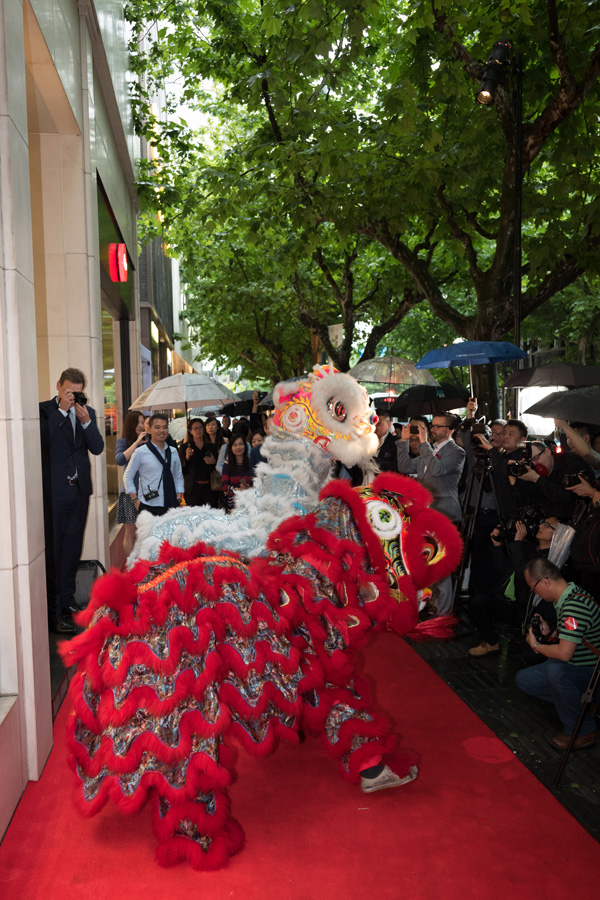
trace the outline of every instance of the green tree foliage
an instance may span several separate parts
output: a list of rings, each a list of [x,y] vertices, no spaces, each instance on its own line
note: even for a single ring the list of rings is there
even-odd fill
[[[512,330],[512,251],[516,225],[514,199],[517,164],[523,165],[523,317],[529,316],[586,273],[597,274],[600,202],[598,198],[600,31],[597,4],[589,0],[516,2],[485,0],[467,4],[448,0],[303,0],[215,0],[173,0],[157,10],[148,0],[130,0],[129,11],[136,40],[146,36],[134,53],[136,68],[146,76],[137,98],[138,122],[149,138],[159,144],[162,165],[144,177],[151,185],[152,210],[160,209],[165,227],[172,228],[201,205],[203,220],[195,225],[201,243],[201,229],[216,220],[221,228],[249,208],[248,231],[257,235],[265,225],[254,218],[259,206],[287,249],[287,234],[295,246],[282,277],[288,293],[297,273],[310,279],[321,247],[336,260],[337,282],[342,284],[345,260],[360,248],[354,264],[377,258],[381,285],[392,289],[390,304],[409,300],[402,314],[425,298],[433,314],[455,333],[473,339],[500,339]],[[508,38],[523,55],[523,144],[516,148],[511,72],[492,109],[475,106],[472,98],[493,43]],[[181,98],[218,122],[218,144],[195,145],[185,126],[173,120],[158,130],[147,109],[152,87],[177,75]],[[380,304],[371,314],[364,319],[376,326],[387,314]],[[361,301],[371,288],[363,278]]]

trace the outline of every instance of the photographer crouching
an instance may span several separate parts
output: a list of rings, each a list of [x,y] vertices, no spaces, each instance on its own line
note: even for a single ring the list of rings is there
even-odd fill
[[[555,605],[558,625],[557,642],[545,642],[530,628],[527,635],[527,642],[534,652],[544,660],[541,664],[519,670],[515,679],[517,686],[527,693],[553,704],[563,726],[563,732],[549,739],[549,743],[558,750],[565,750],[575,729],[581,710],[581,698],[590,681],[598,658],[581,643],[583,637],[596,647],[600,646],[600,607],[589,594],[573,582],[568,583],[557,566],[545,559],[535,558],[527,564],[524,575],[530,590]],[[573,749],[590,748],[596,745],[596,722],[589,712],[583,718]],[[542,633],[550,630],[542,626]]]
[[[498,525],[491,533],[493,572],[488,574],[488,584],[492,582],[498,586],[483,593],[478,593],[470,598],[468,611],[481,639],[479,644],[468,650],[469,656],[478,658],[499,652],[499,641],[496,624],[505,623],[522,629],[524,635],[530,618],[532,596],[524,574],[528,563],[534,557],[547,557],[555,534],[560,524],[558,517],[550,516],[540,520],[534,510],[525,508],[521,512],[522,518],[505,526]],[[554,607],[541,600],[535,610],[551,623],[555,620]]]

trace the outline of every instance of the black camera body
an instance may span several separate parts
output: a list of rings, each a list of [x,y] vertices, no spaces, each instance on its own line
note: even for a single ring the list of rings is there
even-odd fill
[[[88,400],[84,392],[80,391],[73,391],[73,397],[75,403],[83,406],[87,405]]]
[[[411,425],[410,426],[410,434],[414,435],[418,435],[419,433],[419,429],[417,426]]]
[[[517,477],[523,475],[532,467],[528,461],[520,461],[512,460],[507,463],[508,474]]]
[[[144,500],[147,502],[151,500],[155,499],[159,496],[159,492],[155,490],[151,489],[149,490],[143,494]]]
[[[591,480],[589,470],[583,470],[579,472],[565,474],[562,479],[562,486],[566,488],[573,487],[580,484],[580,477],[597,490],[598,480]]]
[[[521,520],[526,527],[528,538],[534,539],[543,518],[535,508],[531,507],[524,507],[519,510],[519,515],[517,520],[509,520],[501,525],[498,530],[497,541],[506,541],[513,540],[516,534],[516,522]]]
[[[553,628],[545,622],[549,630],[546,632],[543,631],[543,619],[539,613],[534,613],[531,619],[530,624],[533,634],[537,642],[541,644],[549,644],[558,642],[558,634],[556,626]]]

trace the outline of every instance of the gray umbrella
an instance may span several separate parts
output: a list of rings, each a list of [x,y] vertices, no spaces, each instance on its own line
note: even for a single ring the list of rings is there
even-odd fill
[[[569,421],[574,421],[589,424],[600,425],[600,386],[595,385],[567,391],[559,391],[548,395],[528,408],[524,413],[540,416],[546,418],[557,418]]]
[[[575,364],[559,361],[555,361],[543,365],[522,369],[512,374],[503,384],[502,388],[511,388],[537,386],[543,387],[548,386],[580,387],[600,384],[600,367]]]

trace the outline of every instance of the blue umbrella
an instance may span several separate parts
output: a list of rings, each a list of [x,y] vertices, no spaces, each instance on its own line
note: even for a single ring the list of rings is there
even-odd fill
[[[473,381],[471,367],[478,364],[486,364],[519,359],[527,357],[527,353],[510,342],[480,341],[465,341],[429,351],[415,364],[416,368],[443,368],[468,365],[471,385]]]

